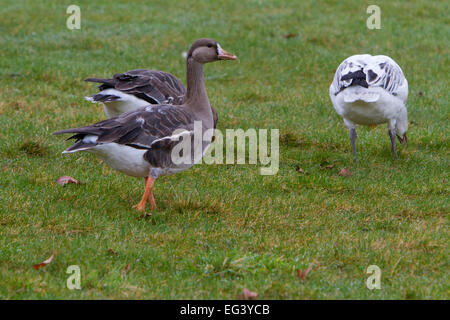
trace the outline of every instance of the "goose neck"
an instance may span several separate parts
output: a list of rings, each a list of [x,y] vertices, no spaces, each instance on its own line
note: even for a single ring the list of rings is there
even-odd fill
[[[187,91],[186,98],[187,96],[186,102],[189,104],[209,104],[209,102],[204,83],[203,74],[203,64],[200,63],[191,58],[188,58],[187,63]]]

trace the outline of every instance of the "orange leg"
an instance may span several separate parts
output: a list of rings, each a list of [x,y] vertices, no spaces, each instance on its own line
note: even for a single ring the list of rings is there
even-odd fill
[[[150,203],[151,209],[152,210],[156,208],[156,205],[153,194],[153,190],[154,179],[150,177],[146,177],[148,178],[145,178],[145,191],[143,196],[141,200],[138,204],[133,206],[133,208],[135,208],[140,211],[144,211],[146,206],[147,198]]]
[[[152,181],[147,183],[151,184],[150,190],[148,194],[148,200],[150,204],[150,209],[153,210],[156,208],[156,203],[154,198],[153,191],[154,179],[150,177],[149,177],[147,181],[151,181],[150,180]]]

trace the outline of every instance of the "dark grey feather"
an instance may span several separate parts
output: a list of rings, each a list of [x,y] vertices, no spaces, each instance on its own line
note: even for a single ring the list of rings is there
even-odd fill
[[[88,78],[85,81],[102,83],[99,87],[100,91],[110,88],[118,90],[127,94],[131,94],[152,104],[160,104],[165,103],[182,104],[183,98],[186,92],[186,88],[180,80],[171,74],[166,72],[154,70],[140,69],[136,69],[120,74],[115,74],[112,79]]]
[[[65,151],[71,151],[91,148],[97,145],[107,143],[115,143],[132,147],[139,149],[147,149],[149,150],[144,157],[153,166],[158,166],[171,162],[170,158],[172,148],[179,142],[168,139],[160,140],[159,139],[172,136],[175,130],[180,130],[192,131],[194,122],[192,115],[181,108],[170,105],[157,105],[150,108],[143,108],[122,114],[118,117],[112,118],[87,126],[63,130],[53,133],[57,135],[68,133],[75,133],[68,139],[75,139],[76,143]],[[88,135],[98,136],[96,143],[82,141]]]

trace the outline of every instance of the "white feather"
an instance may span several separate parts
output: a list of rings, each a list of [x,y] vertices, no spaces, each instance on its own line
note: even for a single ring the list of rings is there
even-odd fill
[[[149,102],[129,94],[127,94],[115,89],[110,88],[100,92],[99,94],[109,95],[113,95],[119,97],[120,99],[114,101],[106,102],[102,102],[106,115],[110,118],[119,116],[120,114],[138,109],[145,106],[149,105]],[[97,102],[93,101],[92,97],[85,97],[85,99],[92,102]]]
[[[149,174],[151,166],[147,161],[145,161],[143,156],[147,150],[138,149],[131,147],[114,143],[107,143],[105,144],[100,144],[90,149],[86,150],[95,154],[105,162],[110,167],[127,175],[137,177],[147,177]]]
[[[98,136],[96,135],[86,135],[83,139],[82,141],[85,143],[96,143],[98,139]]]
[[[160,141],[166,140],[177,141],[182,137],[189,136],[193,134],[193,131],[184,130],[176,134],[177,130],[175,130],[173,135],[164,137],[163,138],[155,139],[152,143],[152,145],[157,142]]]

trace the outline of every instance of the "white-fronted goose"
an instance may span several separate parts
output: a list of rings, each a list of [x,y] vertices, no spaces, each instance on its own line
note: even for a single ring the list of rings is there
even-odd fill
[[[102,83],[98,87],[101,92],[84,98],[89,101],[96,103],[102,103],[106,114],[109,118],[118,116],[123,113],[135,110],[150,104],[166,104],[181,105],[185,97],[186,89],[182,82],[178,78],[171,74],[163,71],[144,69],[136,69],[119,74],[115,74],[112,79],[94,78],[88,78],[84,81],[91,82]],[[214,120],[214,128],[216,128],[218,119],[217,112],[212,108]]]
[[[175,106],[167,104],[152,105],[122,114],[116,117],[87,126],[59,131],[53,134],[74,133],[69,139],[75,139],[76,143],[62,153],[70,153],[80,151],[88,151],[94,153],[102,159],[112,168],[128,175],[138,177],[144,177],[146,181],[144,194],[141,200],[135,207],[139,210],[144,210],[148,200],[153,210],[156,206],[152,191],[154,182],[159,176],[183,171],[196,163],[212,141],[202,141],[201,150],[191,150],[191,161],[177,165],[173,160],[172,152],[177,145],[179,138],[194,140],[194,121],[200,121],[201,127],[201,134],[213,128],[213,116],[203,79],[203,64],[220,60],[235,60],[236,56],[230,54],[223,50],[217,42],[211,39],[198,39],[190,48],[187,58],[187,88],[186,97],[183,104],[179,106]]]
[[[343,118],[345,126],[349,129],[354,161],[356,161],[356,125],[374,125],[388,122],[388,131],[391,141],[393,155],[397,158],[395,138],[396,134],[401,144],[407,142],[406,134],[408,126],[406,103],[408,95],[408,83],[399,65],[390,57],[382,55],[372,56],[368,54],[350,56],[341,63],[336,72],[329,91],[331,100],[336,111]]]

